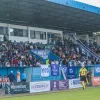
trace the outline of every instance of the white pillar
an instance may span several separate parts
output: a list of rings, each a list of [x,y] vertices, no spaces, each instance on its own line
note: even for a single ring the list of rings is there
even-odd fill
[[[100,45],[100,36],[96,36],[97,44]]]
[[[8,24],[8,40],[10,40],[10,24]]]
[[[47,36],[48,33],[46,31],[46,40],[48,44],[48,36],[47,38],[48,34]]]
[[[28,31],[28,42],[30,42],[30,29],[31,28],[27,27]]]
[[[61,34],[61,39],[63,44],[64,44],[63,37],[63,31]]]
[[[87,33],[86,38],[86,40],[89,44],[89,35]]]

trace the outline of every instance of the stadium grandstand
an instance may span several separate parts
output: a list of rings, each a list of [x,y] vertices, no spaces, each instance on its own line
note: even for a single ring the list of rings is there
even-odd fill
[[[100,8],[86,4],[71,0],[0,0],[0,78],[0,82],[13,82],[13,80],[20,82],[21,80],[19,77],[22,72],[24,76],[25,74],[23,71],[26,67],[26,73],[28,75],[28,79],[27,80],[25,76],[22,80],[24,81],[38,81],[41,79],[39,78],[33,77],[31,76],[35,74],[29,75],[29,73],[30,73],[32,69],[29,70],[30,72],[28,72],[27,68],[37,68],[44,64],[49,66],[52,64],[58,64],[61,66],[73,67],[74,66],[92,66],[98,64],[100,64]],[[19,67],[24,68],[23,70],[19,69],[18,68],[16,73],[13,73],[15,69],[8,69],[11,68],[14,67],[21,68]],[[1,68],[7,68],[7,70],[2,70]],[[61,77],[56,77],[57,81]],[[0,87],[5,87],[5,84]],[[17,73],[17,78],[15,78],[15,77]],[[13,79],[12,77],[13,74],[14,74]],[[42,79],[40,80],[44,80],[46,79]],[[33,72],[36,73],[37,75],[37,72]],[[64,79],[66,80],[65,76]]]

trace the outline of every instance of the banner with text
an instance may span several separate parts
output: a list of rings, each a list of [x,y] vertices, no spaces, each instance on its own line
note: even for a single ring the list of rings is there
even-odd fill
[[[76,78],[76,72],[77,68],[75,67],[68,67],[67,73],[68,77],[67,75],[68,79],[70,79]]]
[[[60,65],[56,64],[51,64],[51,75],[54,76],[59,76],[59,69]]]
[[[29,93],[30,89],[29,91],[29,83],[27,82],[16,82],[12,83],[7,83],[5,86],[5,93],[8,94],[16,94],[25,93]]]
[[[37,82],[30,82],[30,93],[41,92],[50,91],[50,81],[41,81]]]
[[[94,76],[100,76],[100,65],[96,65],[94,68]]]
[[[76,79],[70,79],[69,82],[69,89],[76,88],[81,88],[82,86],[80,83],[80,79],[78,78]]]
[[[48,65],[41,65],[41,77],[49,77],[49,69]]]
[[[31,51],[38,55],[44,59],[48,59],[48,56],[50,52],[49,50],[33,50]]]
[[[65,81],[52,81],[50,82],[50,86],[52,91],[60,90],[64,90],[68,89],[68,81],[67,80]]]
[[[100,77],[92,77],[92,85],[95,86],[100,86]]]

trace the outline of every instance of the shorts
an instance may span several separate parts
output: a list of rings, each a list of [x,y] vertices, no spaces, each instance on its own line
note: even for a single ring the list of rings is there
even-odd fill
[[[80,81],[82,81],[86,82],[86,76],[80,76]]]
[[[17,82],[21,82],[20,77],[19,79],[18,77]]]

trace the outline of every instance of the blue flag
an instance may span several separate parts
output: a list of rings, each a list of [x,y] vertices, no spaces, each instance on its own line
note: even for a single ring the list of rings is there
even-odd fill
[[[76,67],[68,67],[67,73],[68,79],[71,79],[76,78]]]
[[[59,65],[53,64],[51,64],[51,75],[54,76],[59,76]]]

